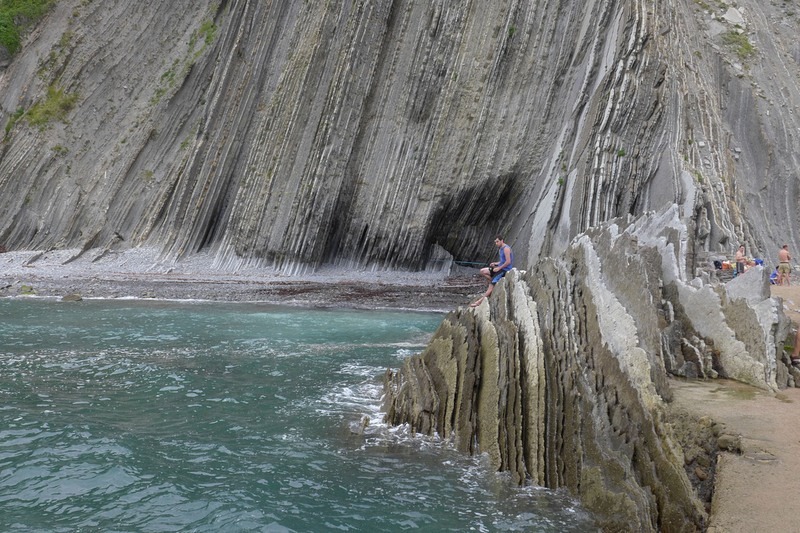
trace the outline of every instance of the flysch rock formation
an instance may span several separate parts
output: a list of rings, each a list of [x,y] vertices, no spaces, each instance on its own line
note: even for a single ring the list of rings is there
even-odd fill
[[[601,222],[678,203],[697,244],[700,264],[711,254],[729,255],[743,241],[750,255],[772,259],[779,243],[798,249],[797,177],[800,149],[800,54],[797,19],[787,3],[750,0],[733,5],[693,0],[487,1],[352,0],[341,2],[258,2],[251,0],[149,2],[62,0],[27,36],[21,49],[0,72],[0,122],[5,126],[0,151],[0,244],[9,250],[155,248],[171,261],[202,251],[213,255],[221,268],[262,265],[289,272],[310,271],[324,264],[385,269],[435,269],[451,260],[482,261],[492,256],[492,234],[503,231],[522,264],[562,252],[574,236]]]
[[[612,524],[638,524],[644,529],[682,530],[700,527],[704,518],[661,410],[669,394],[667,375],[734,378],[769,389],[796,383],[797,376],[776,351],[786,333],[779,303],[768,299],[758,268],[722,287],[705,268],[711,258],[729,258],[739,243],[771,265],[781,243],[800,250],[798,211],[800,152],[800,51],[796,5],[776,0],[530,0],[346,0],[339,2],[61,0],[28,32],[17,53],[0,52],[0,249],[104,254],[143,247],[157,251],[160,265],[202,253],[223,270],[264,267],[292,274],[330,266],[365,269],[444,270],[454,260],[481,262],[494,257],[493,235],[500,231],[513,246],[520,274],[510,275],[483,308],[451,314],[424,356],[409,361],[390,408],[396,421],[456,439],[462,449],[485,452],[521,480],[571,488]],[[425,361],[450,350],[439,371]],[[438,389],[446,384],[458,394],[448,396]]]
[[[673,429],[680,422],[670,415],[670,377],[728,377],[769,390],[794,384],[800,375],[784,356],[782,346],[788,330],[780,302],[769,297],[767,270],[757,266],[727,285],[698,277],[686,282],[687,257],[692,247],[677,207],[631,220],[616,220],[576,238],[562,257],[543,259],[527,272],[514,270],[501,281],[491,297],[475,309],[464,307],[448,315],[423,353],[408,359],[398,371],[387,370],[384,403],[387,422],[408,425],[412,431],[449,440],[463,452],[486,454],[496,469],[511,472],[515,481],[571,490],[598,518],[599,526],[608,531],[703,531],[707,522],[708,494],[701,494],[694,463],[683,451],[696,444],[691,439],[703,431],[699,422],[688,431],[689,441]]]

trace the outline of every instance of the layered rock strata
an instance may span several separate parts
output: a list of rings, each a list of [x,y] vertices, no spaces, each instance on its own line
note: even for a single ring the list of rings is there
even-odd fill
[[[204,252],[225,270],[261,265],[294,272],[331,264],[355,268],[404,269],[444,268],[453,259],[480,261],[493,256],[492,235],[501,230],[516,250],[517,265],[529,274],[507,277],[488,308],[453,313],[426,354],[410,361],[389,412],[418,429],[455,437],[462,449],[481,450],[520,479],[573,488],[594,509],[608,508],[610,520],[649,528],[695,526],[703,522],[660,408],[669,391],[666,375],[727,376],[770,389],[796,381],[795,371],[774,357],[785,327],[756,270],[723,287],[692,279],[710,255],[729,255],[743,241],[750,255],[770,258],[784,241],[799,250],[800,52],[797,17],[790,2],[666,0],[348,0],[337,2],[206,0],[155,2],[60,0],[11,59],[0,49],[0,250],[115,250],[148,246],[169,262]],[[620,224],[583,233],[606,221],[651,210],[664,213],[623,231]]]
[[[432,1],[426,0],[351,0],[340,2],[265,2],[250,0],[149,2],[60,0],[0,72],[0,190],[0,245],[12,250],[156,248],[170,261],[203,251],[226,269],[263,264],[292,273],[328,264],[386,269],[435,269],[451,260],[482,261],[492,256],[492,235],[501,230],[514,243],[519,264],[533,265],[540,256],[559,255],[576,235],[607,219],[680,204],[702,262],[711,253],[728,255],[743,241],[751,255],[769,258],[783,241],[798,249],[798,160],[800,149],[800,71],[796,21],[786,3],[741,0],[736,10],[720,3],[689,0]]]
[[[604,530],[689,531],[704,528],[707,513],[683,466],[689,463],[668,416],[669,375],[730,377],[768,390],[789,384],[789,370],[781,358],[785,325],[780,303],[770,298],[763,271],[753,270],[727,286],[696,279],[686,282],[686,260],[691,245],[677,208],[631,221],[620,220],[577,237],[561,257],[544,259],[528,271],[513,271],[500,283],[491,298],[476,309],[463,308],[449,314],[424,352],[405,361],[401,370],[386,373],[385,417],[391,424],[408,424],[414,431],[447,439],[464,452],[486,454],[497,469],[511,472],[516,480],[555,488],[566,487],[578,495],[585,506],[597,514]]]

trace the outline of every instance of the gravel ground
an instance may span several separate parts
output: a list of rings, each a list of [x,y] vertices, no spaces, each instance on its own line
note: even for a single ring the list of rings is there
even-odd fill
[[[475,270],[454,266],[447,272],[401,272],[354,270],[325,268],[313,273],[287,275],[270,269],[240,266],[224,269],[214,265],[212,258],[200,255],[179,263],[162,262],[155,251],[147,249],[134,249],[123,252],[106,254],[91,250],[82,254],[75,250],[61,250],[46,252],[9,252],[0,254],[0,297],[13,297],[31,294],[42,297],[63,297],[74,293],[84,298],[152,298],[161,299],[260,302],[308,307],[333,307],[371,309],[401,309],[446,312],[468,303],[485,290],[485,283]]]

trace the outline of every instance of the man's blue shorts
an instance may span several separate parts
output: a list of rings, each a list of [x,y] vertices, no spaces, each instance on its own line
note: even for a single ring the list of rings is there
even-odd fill
[[[506,275],[507,271],[505,270],[501,270],[497,271],[492,267],[490,267],[490,274],[492,277],[491,284],[495,284]]]

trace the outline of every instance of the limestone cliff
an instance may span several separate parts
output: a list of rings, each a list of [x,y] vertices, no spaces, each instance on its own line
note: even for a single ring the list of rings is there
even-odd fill
[[[294,271],[328,263],[389,268],[433,268],[448,258],[481,261],[492,255],[491,234],[505,232],[523,264],[563,251],[574,236],[603,220],[678,203],[701,252],[731,253],[738,241],[746,242],[749,254],[771,258],[780,242],[798,248],[797,181],[800,116],[798,25],[790,6],[746,0],[735,10],[721,3],[691,0],[427,1],[262,2],[251,0],[146,2],[61,0],[25,39],[21,49],[0,73],[0,122],[6,126],[0,152],[0,244],[10,249],[155,247],[172,259],[203,250],[228,269],[247,262]]]
[[[706,512],[695,483],[692,459],[683,454],[684,443],[676,435],[667,404],[671,397],[668,375],[715,377],[721,375],[768,389],[793,384],[800,375],[783,357],[782,342],[786,334],[780,303],[770,298],[765,270],[757,267],[726,286],[695,279],[687,284],[685,274],[689,244],[686,228],[675,209],[629,221],[620,220],[576,238],[562,257],[544,259],[527,272],[512,271],[477,309],[464,308],[449,314],[424,352],[405,361],[402,369],[386,373],[385,417],[391,424],[408,424],[414,431],[447,439],[464,452],[486,454],[497,469],[511,472],[517,481],[570,489],[596,514],[604,531],[691,531],[705,529]]]

